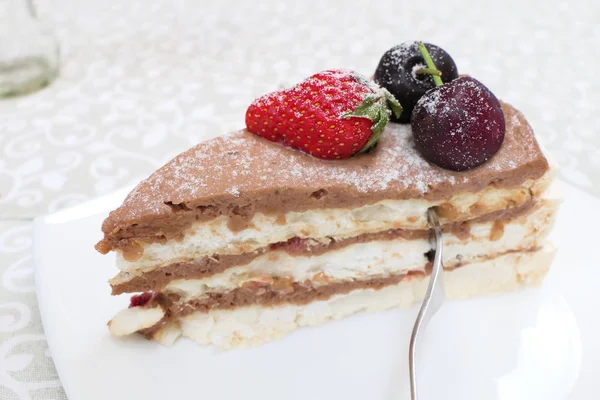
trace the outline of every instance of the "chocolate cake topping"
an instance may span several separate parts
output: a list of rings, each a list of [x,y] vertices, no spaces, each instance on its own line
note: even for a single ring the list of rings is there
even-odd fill
[[[152,241],[176,238],[195,221],[212,219],[220,215],[232,217],[232,229],[244,229],[244,218],[251,219],[256,212],[284,214],[289,211],[303,211],[316,208],[333,208],[356,207],[388,199],[397,200],[419,198],[433,200],[445,199],[460,191],[477,192],[490,185],[502,188],[518,186],[528,179],[538,179],[548,170],[548,164],[528,124],[522,114],[509,105],[502,104],[506,124],[506,136],[500,151],[484,165],[466,172],[455,172],[441,169],[425,161],[415,149],[410,129],[407,125],[389,124],[374,152],[346,160],[324,161],[261,139],[245,131],[241,131],[202,143],[176,157],[136,187],[119,208],[112,212],[103,224],[104,239],[96,246],[99,251],[105,253],[118,247],[121,241],[131,239]]]

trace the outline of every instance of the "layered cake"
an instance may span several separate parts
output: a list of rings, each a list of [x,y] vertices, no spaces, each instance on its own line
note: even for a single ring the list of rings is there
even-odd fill
[[[457,77],[455,63],[443,63],[446,52],[429,44],[426,53],[414,42],[398,46],[385,54],[377,71],[405,68],[423,93],[412,101],[396,91],[399,86],[375,73],[375,84],[347,71],[324,71],[291,89],[259,98],[247,109],[246,129],[205,142],[177,156],[136,187],[102,225],[104,237],[96,247],[101,253],[115,251],[120,272],[110,281],[113,295],[134,293],[129,305],[108,323],[115,336],[138,333],[168,345],[181,336],[223,348],[255,345],[283,336],[302,326],[314,325],[360,312],[410,306],[424,297],[432,256],[426,210],[434,208],[445,231],[444,278],[446,294],[450,299],[499,293],[541,283],[555,252],[546,240],[559,202],[550,187],[555,174],[523,115],[508,104],[500,103],[486,87],[470,77]],[[416,59],[411,67],[399,65],[410,56]],[[430,68],[428,61],[445,65],[446,69]],[[409,109],[411,123],[402,120]]]

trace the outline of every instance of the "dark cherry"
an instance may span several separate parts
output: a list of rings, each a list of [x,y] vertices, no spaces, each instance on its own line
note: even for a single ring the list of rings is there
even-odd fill
[[[474,78],[465,76],[430,90],[418,101],[413,110],[411,125],[416,147],[427,160],[443,168],[456,171],[461,171],[477,167],[491,158],[501,147],[505,134],[505,121],[500,102],[488,88]]]
[[[392,117],[392,121],[406,123],[410,121],[412,111],[418,100],[430,89],[435,87],[432,77],[427,74],[417,74],[416,71],[426,66],[424,59],[419,50],[416,41],[402,43],[392,48],[383,55],[373,77],[375,82],[389,91],[401,103],[403,110],[399,118]],[[458,77],[458,70],[453,60],[448,53],[439,47],[425,42],[425,46],[430,54],[437,69],[442,72],[441,78],[444,83],[450,82]]]

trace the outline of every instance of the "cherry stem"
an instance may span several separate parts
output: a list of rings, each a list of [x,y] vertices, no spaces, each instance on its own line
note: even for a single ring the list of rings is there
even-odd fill
[[[422,42],[417,42],[417,45],[421,53],[428,68],[434,70],[438,71],[428,51],[425,46]],[[439,75],[433,74],[431,75],[436,86],[440,86],[444,84],[443,83]]]
[[[433,75],[442,76],[442,72],[436,69],[426,68],[421,68],[416,71],[416,74],[426,74]]]

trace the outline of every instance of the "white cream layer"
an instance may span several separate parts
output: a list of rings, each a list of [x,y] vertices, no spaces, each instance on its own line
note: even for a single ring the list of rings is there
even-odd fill
[[[220,292],[232,290],[248,282],[254,281],[269,283],[271,277],[285,277],[297,282],[311,281],[315,286],[327,284],[331,281],[343,281],[404,274],[410,271],[422,271],[428,261],[425,254],[432,248],[428,239],[412,240],[396,239],[398,240],[380,240],[355,244],[315,256],[293,256],[284,251],[272,251],[258,257],[247,265],[229,268],[223,272],[203,279],[180,280],[171,282],[163,291],[176,293],[185,298],[200,297],[208,292]],[[444,263],[445,267],[450,268],[460,263],[486,258],[511,251],[526,250],[543,246],[545,238],[551,229],[558,202],[545,200],[532,212],[515,219],[504,226],[502,236],[495,240],[489,240],[494,232],[494,222],[476,224],[471,227],[471,237],[467,240],[463,240],[451,234],[445,234]]]
[[[427,229],[426,210],[442,203],[418,199],[396,201],[388,200],[352,209],[316,209],[303,212],[290,212],[285,215],[285,223],[280,223],[281,216],[257,213],[252,220],[252,227],[238,232],[231,231],[227,226],[228,218],[223,216],[209,221],[197,223],[187,230],[182,241],[172,240],[164,244],[156,243],[144,245],[144,255],[135,262],[126,261],[119,250],[117,253],[117,265],[122,271],[147,270],[169,263],[190,260],[204,256],[216,254],[238,254],[253,251],[273,243],[283,242],[293,237],[311,238],[318,240],[329,236],[338,239],[397,228],[410,229]],[[516,203],[521,204],[545,189],[554,175],[552,170],[537,181],[529,180],[519,187],[510,189],[496,189],[491,187],[478,193],[462,192],[443,202],[452,206],[457,220],[473,218],[472,208],[482,210],[481,214],[506,209]],[[446,220],[442,216],[441,223]]]

